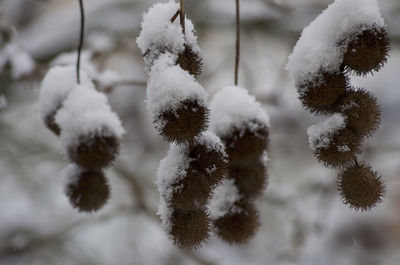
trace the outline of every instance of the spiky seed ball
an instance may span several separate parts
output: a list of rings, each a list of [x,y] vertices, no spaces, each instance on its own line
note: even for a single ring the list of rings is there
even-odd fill
[[[103,207],[109,199],[110,195],[110,191],[108,183],[106,178],[101,170],[93,170],[83,169],[85,170],[77,171],[78,175],[74,176],[70,176],[69,182],[66,187],[66,194],[72,206],[80,211],[85,212],[91,212],[96,211]]]
[[[156,119],[155,124],[163,124],[162,128],[158,128],[162,136],[169,142],[183,143],[191,140],[198,135],[207,128],[209,111],[202,103],[192,99],[193,100],[186,100],[180,103],[176,110],[164,110]]]
[[[380,176],[378,176],[378,173],[372,170],[370,166],[364,165],[355,164],[346,169],[339,174],[339,190],[344,202],[344,203],[357,210],[367,211],[374,207],[381,202],[383,195],[384,197],[385,189],[384,184]]]
[[[178,55],[177,63],[179,64],[181,68],[187,71],[196,78],[198,78],[202,72],[203,59],[199,53],[194,51],[192,47],[186,44],[185,43],[185,48],[183,52]]]
[[[52,131],[56,136],[59,136],[61,132],[61,128],[58,125],[55,120],[55,117],[57,113],[58,109],[57,110],[51,113],[44,117],[44,123],[48,129]]]
[[[231,212],[213,221],[214,228],[217,235],[223,240],[230,244],[240,244],[248,242],[255,234],[259,226],[258,213],[253,203],[249,201],[241,200],[234,205]]]
[[[192,170],[189,168],[186,173],[186,176],[181,180],[173,185],[174,191],[172,195],[171,203],[174,208],[187,210],[198,209],[204,209],[205,206],[210,198],[211,194],[212,186],[208,182],[207,176],[195,170]]]
[[[343,62],[347,69],[351,70],[358,75],[365,75],[373,71],[379,71],[386,62],[389,54],[390,46],[390,41],[387,32],[385,28],[372,28],[363,30],[356,36],[352,36],[353,39],[348,45],[345,53]]]
[[[356,154],[359,154],[361,151],[361,139],[348,129],[344,128],[336,133],[332,138],[327,148],[321,147],[316,149],[314,153],[318,160],[328,166],[335,168],[341,168],[346,166],[353,162]]]
[[[226,169],[227,159],[222,145],[217,148],[215,146],[207,145],[203,143],[197,141],[194,145],[190,147],[189,155],[192,160],[190,164],[190,167],[199,172],[205,175],[207,181],[210,186],[216,186],[222,179]]]
[[[183,210],[175,209],[174,210],[171,216],[171,222],[172,226],[170,231],[170,235],[175,245],[181,248],[190,249],[197,248],[201,246],[202,242],[208,239],[210,230],[210,222],[209,218],[207,214],[204,210],[197,211],[191,210],[187,211]]]
[[[333,112],[333,105],[338,99],[345,91],[348,85],[348,81],[346,77],[343,73],[323,73],[321,80],[316,80],[314,83],[310,82],[306,84],[302,85],[298,88],[299,98],[303,106],[311,112],[321,114],[325,114]]]
[[[376,99],[372,94],[367,91],[363,90],[348,90],[338,102],[336,109],[347,117],[347,122],[348,126],[357,136],[362,137],[369,136],[377,130],[379,126],[381,119],[381,111]]]
[[[245,159],[258,159],[268,147],[269,136],[269,132],[268,127],[256,121],[251,121],[242,128],[236,128],[228,135],[220,137],[225,144],[225,150],[228,155],[230,161],[241,161]]]
[[[261,194],[265,188],[267,184],[267,171],[265,165],[259,158],[258,160],[232,163],[229,165],[227,177],[234,179],[236,185],[240,193],[241,194],[248,198],[253,198]]]
[[[86,168],[94,169],[98,169],[106,167],[110,165],[114,161],[118,154],[119,150],[119,142],[117,138],[110,132],[106,129],[104,129],[99,132],[95,132],[91,134],[87,135],[82,135],[78,137],[78,144],[72,145],[68,148],[68,156],[70,160],[79,165]]]

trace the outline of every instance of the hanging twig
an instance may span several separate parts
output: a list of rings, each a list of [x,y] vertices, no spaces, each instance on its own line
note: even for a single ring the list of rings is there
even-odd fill
[[[85,16],[84,9],[83,0],[79,0],[80,8],[81,19],[80,26],[80,38],[78,47],[77,52],[77,58],[76,69],[77,79],[78,85],[80,82],[80,66],[81,52],[84,40],[85,22]]]
[[[180,0],[180,24],[181,24],[184,36],[185,36],[185,15],[184,4],[184,0]]]
[[[239,0],[236,0],[236,43],[235,62],[235,75],[234,73],[235,79],[235,85],[238,85],[238,77],[239,69],[240,51],[240,4]]]

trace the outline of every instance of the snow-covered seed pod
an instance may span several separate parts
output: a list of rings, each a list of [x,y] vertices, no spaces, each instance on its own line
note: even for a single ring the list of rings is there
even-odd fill
[[[65,188],[65,192],[72,206],[82,212],[91,212],[96,211],[103,207],[109,199],[110,195],[110,190],[108,182],[101,170],[95,170],[85,169],[75,165],[71,165],[67,167],[64,174],[67,178],[67,183]]]
[[[162,137],[169,142],[183,143],[189,141],[201,133],[207,128],[208,120],[208,110],[203,101],[195,99],[188,99],[177,104],[177,106],[172,106],[163,110],[160,115],[155,118],[154,123],[157,125],[163,124],[161,126],[157,126]]]
[[[375,207],[379,203],[380,203],[385,192],[385,187],[383,182],[381,178],[377,172],[373,171],[369,165],[360,164],[354,164],[347,168],[340,173],[338,182],[339,190],[343,199],[344,203],[357,210],[367,211]]]
[[[358,27],[362,30],[345,37],[352,40],[348,43],[343,62],[347,69],[351,70],[358,75],[365,75],[371,72],[379,71],[386,62],[389,55],[390,46],[390,42],[386,28],[375,25],[371,26],[366,25]]]
[[[79,165],[87,168],[98,169],[110,166],[113,163],[119,152],[119,148],[120,146],[119,141],[116,136],[111,133],[108,129],[104,128],[96,132],[80,135],[78,136],[75,144],[69,146],[67,152],[68,158],[75,163]]]
[[[137,41],[138,46],[144,55],[144,58],[146,71],[150,71],[156,60],[164,53],[170,53],[178,56],[174,63],[177,63],[185,70],[196,77],[201,73],[202,53],[197,41],[193,24],[185,15],[185,36],[179,19],[171,20],[180,8],[179,4],[172,1],[167,3],[158,3],[153,5],[144,15],[141,25],[142,29]]]
[[[191,169],[200,172],[206,176],[207,185],[209,185],[212,187],[216,186],[222,179],[226,169],[227,159],[227,155],[225,151],[221,140],[214,134],[208,131],[199,136],[195,138],[193,143],[189,144],[188,148],[189,150],[188,154],[191,159],[190,166]]]
[[[336,168],[341,168],[346,166],[351,163],[355,158],[357,154],[361,153],[361,139],[348,129],[344,128],[331,136],[331,140],[329,144],[325,147],[317,148],[314,152],[314,154],[320,162],[324,163],[326,166]]]
[[[65,154],[69,160],[84,167],[92,169],[97,169],[109,166],[114,160],[118,154],[119,150],[119,140],[124,132],[119,118],[112,110],[105,95],[93,89],[88,89],[86,85],[77,85],[64,102],[63,107],[57,112],[56,121],[62,130],[60,137],[61,143]]]
[[[55,66],[50,69],[45,76],[41,84],[39,105],[43,121],[47,128],[51,130],[56,136],[60,135],[61,130],[55,119],[56,114],[69,94],[75,87],[77,84],[75,66]],[[86,74],[81,70],[81,82],[87,85],[90,89],[94,89],[94,87]]]
[[[340,113],[335,113],[327,119],[320,123],[309,127],[308,132],[310,147],[317,159],[327,166],[338,168],[343,167],[354,161],[355,155],[361,152],[361,141],[362,139],[346,128],[346,117]]]
[[[183,143],[192,141],[194,137],[198,136],[207,128],[209,111],[207,105],[207,94],[202,86],[186,71],[175,64],[176,56],[168,53],[160,56],[155,62],[150,73],[147,90],[147,106],[153,118],[153,121],[160,134],[169,142]]]
[[[170,236],[176,246],[186,249],[194,249],[200,247],[203,242],[209,238],[210,230],[210,222],[209,218],[207,214],[204,210],[182,210],[176,209],[172,212],[170,221],[171,223]]]
[[[229,212],[225,215],[213,221],[213,225],[216,233],[218,237],[230,244],[240,244],[248,242],[255,234],[260,224],[258,218],[258,214],[257,210],[252,202],[247,200],[240,200],[233,205]]]
[[[183,52],[179,53],[177,62],[181,68],[187,71],[196,78],[198,78],[202,72],[203,60],[201,52],[199,50],[193,49],[195,48],[186,44],[185,43],[185,48]]]
[[[230,163],[227,173],[227,177],[233,179],[240,193],[247,198],[253,198],[257,196],[261,195],[267,184],[268,180],[267,174],[267,170],[265,164],[261,159],[256,159],[258,160],[241,162]]]
[[[216,94],[210,105],[211,112],[210,125],[210,130],[217,134],[225,144],[225,150],[228,155],[230,161],[258,158],[267,150],[268,145],[269,119],[268,115],[263,109],[260,103],[258,103],[254,97],[249,95],[246,89],[235,86],[227,86]]]
[[[268,128],[266,124],[262,124],[256,121],[248,121],[247,123],[243,123],[243,128],[236,128],[232,130],[231,134],[221,136],[221,138],[225,144],[227,153],[230,161],[238,161],[258,159],[266,150],[268,146],[269,136],[269,132]]]
[[[172,185],[173,192],[170,204],[176,209],[182,209],[186,210],[197,209],[204,209],[204,208],[211,196],[212,186],[208,183],[207,176],[200,172],[192,170],[189,168],[186,173],[186,175],[183,179]]]
[[[317,80],[313,82],[309,82],[306,84],[301,85],[298,89],[299,94],[299,98],[303,106],[310,111],[314,113],[332,113],[334,109],[333,105],[338,99],[345,91],[348,85],[348,81],[346,76],[342,73],[326,73],[322,75],[321,80]]]
[[[362,89],[356,90],[348,90],[340,99],[337,104],[336,109],[337,112],[340,112],[347,117],[347,124],[348,128],[358,136],[363,137],[372,135],[378,128],[380,124],[381,120],[381,111],[376,99],[372,94],[367,91]]]

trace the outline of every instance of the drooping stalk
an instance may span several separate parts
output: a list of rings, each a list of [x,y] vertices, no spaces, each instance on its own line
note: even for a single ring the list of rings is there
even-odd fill
[[[80,67],[81,53],[84,40],[85,22],[85,14],[84,9],[83,0],[79,0],[80,10],[81,19],[80,24],[80,33],[79,44],[77,50],[77,58],[76,69],[77,79],[78,85],[80,82]]]

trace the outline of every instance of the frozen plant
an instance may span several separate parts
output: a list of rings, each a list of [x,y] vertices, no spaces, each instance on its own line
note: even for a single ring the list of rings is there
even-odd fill
[[[336,0],[303,31],[289,58],[287,68],[290,74],[295,81],[299,94],[299,98],[303,106],[312,112],[319,114],[330,114],[331,116],[320,124],[311,126],[308,131],[310,146],[314,154],[324,165],[342,170],[339,176],[339,187],[344,203],[357,210],[369,210],[381,201],[384,191],[384,186],[379,175],[367,165],[360,165],[356,157],[361,151],[361,145],[364,139],[376,131],[380,123],[380,109],[376,99],[372,94],[362,89],[356,89],[349,85],[349,74],[365,75],[380,70],[386,61],[389,53],[389,40],[384,21],[380,13],[377,0]]]

